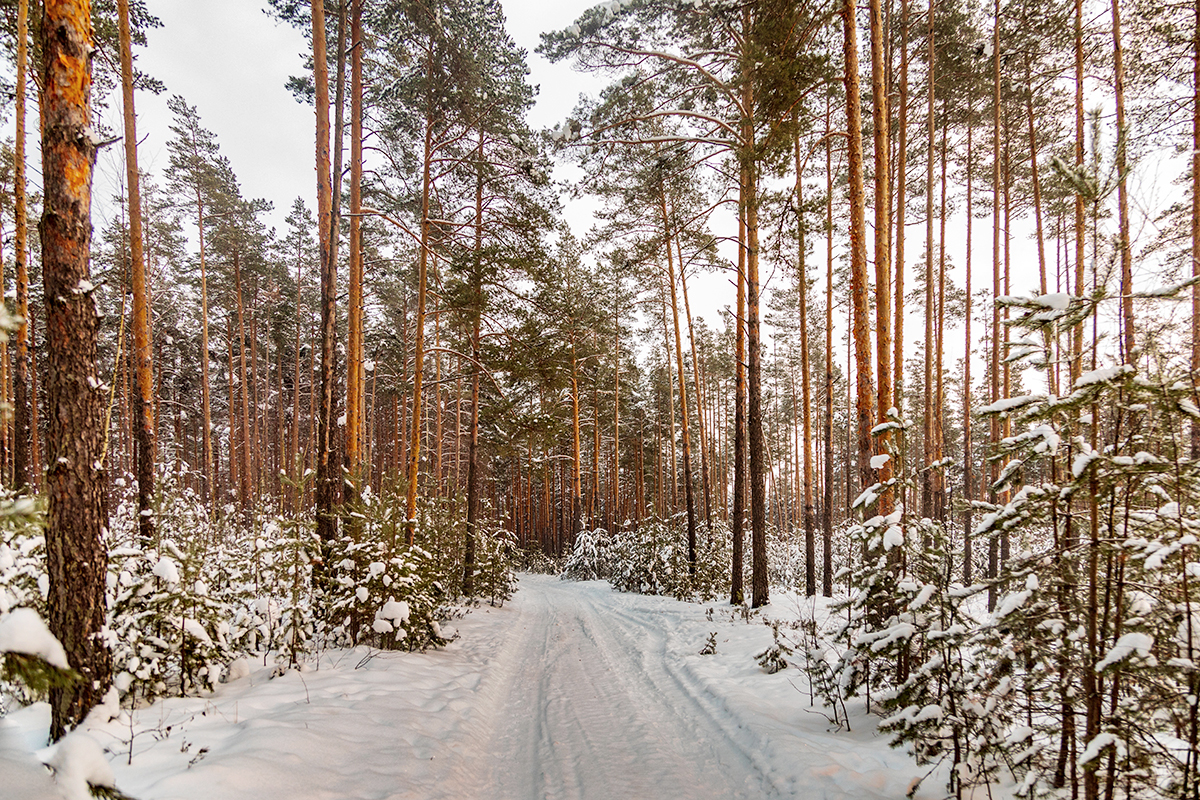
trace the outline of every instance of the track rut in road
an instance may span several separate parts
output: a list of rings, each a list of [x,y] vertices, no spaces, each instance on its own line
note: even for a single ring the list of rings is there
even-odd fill
[[[482,789],[496,798],[546,798],[550,800],[617,800],[639,798],[761,798],[779,794],[758,762],[750,733],[720,718],[698,686],[668,667],[664,634],[640,614],[601,603],[587,587],[530,575],[522,580],[519,616],[491,668],[486,691],[491,701],[479,722],[486,728],[490,778]]]

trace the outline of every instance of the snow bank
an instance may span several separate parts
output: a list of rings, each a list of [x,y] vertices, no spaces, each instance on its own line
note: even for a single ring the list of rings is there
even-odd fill
[[[63,794],[54,784],[49,772],[35,758],[23,739],[21,729],[10,719],[0,717],[0,780],[6,800],[63,800]],[[48,708],[45,721],[48,725]]]
[[[203,698],[171,698],[102,726],[95,734],[109,744],[111,765],[122,791],[142,799],[206,800],[228,797],[286,800],[302,797],[395,797],[491,800],[532,797],[687,797],[691,800],[776,797],[833,800],[896,800],[929,770],[888,745],[860,704],[850,703],[853,731],[834,729],[823,714],[812,712],[805,674],[792,667],[770,676],[757,667],[753,656],[772,643],[771,629],[756,619],[747,625],[728,603],[702,605],[614,592],[602,582],[562,582],[551,576],[524,576],[515,598],[502,609],[481,608],[457,622],[461,636],[443,650],[426,653],[382,652],[365,648],[329,652],[303,673],[294,670],[272,679],[270,666],[244,664],[249,674]],[[777,592],[765,615],[786,620],[829,613],[826,603]],[[380,608],[381,620],[403,621],[405,608],[398,602]],[[915,795],[920,800],[940,797],[936,775]],[[702,657],[698,650],[715,630],[718,651]],[[912,717],[933,718],[934,708],[917,708]]]

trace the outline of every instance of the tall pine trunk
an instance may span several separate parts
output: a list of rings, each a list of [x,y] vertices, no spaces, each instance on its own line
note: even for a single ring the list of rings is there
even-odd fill
[[[734,462],[733,498],[732,507],[732,562],[731,603],[738,606],[744,602],[743,572],[744,568],[745,466],[746,462],[745,411],[746,382],[745,369],[745,317],[746,231],[744,211],[744,203],[739,203],[738,220],[738,264],[735,330]],[[746,182],[743,169],[742,183]]]
[[[22,319],[17,332],[13,402],[13,486],[18,492],[36,486],[36,475],[30,468],[33,432],[30,424],[29,377],[28,360],[30,339],[28,293],[28,240],[25,158],[26,132],[25,133],[28,33],[28,0],[18,0],[17,19],[16,130],[14,157],[14,193],[16,288],[16,313]]]
[[[111,684],[111,655],[104,638],[107,555],[103,539],[107,520],[103,466],[102,391],[96,378],[96,351],[99,319],[90,282],[91,186],[96,147],[90,134],[91,57],[93,53],[90,0],[46,0],[43,10],[42,76],[44,125],[42,135],[44,206],[41,228],[44,298],[47,318],[48,504],[46,534],[47,570],[50,578],[47,605],[50,631],[61,641],[71,666],[82,679],[51,691],[51,738],[58,739],[100,701]]]
[[[1126,118],[1124,52],[1122,41],[1121,10],[1120,0],[1111,0],[1115,107],[1116,113],[1117,139],[1114,165],[1117,175],[1119,232],[1118,246],[1121,275],[1122,356],[1125,363],[1132,364],[1135,359],[1135,323],[1133,303],[1131,239],[1127,182],[1127,151],[1128,129]]]
[[[825,116],[826,166],[826,231],[827,253],[826,265],[825,370],[824,482],[822,518],[823,567],[822,576],[822,595],[832,597],[832,513],[834,493],[833,450],[833,357],[832,339],[833,321],[833,181],[831,131],[831,100],[827,96]]]
[[[1192,288],[1191,353],[1191,369],[1193,376],[1200,375],[1200,0],[1194,1],[1193,37],[1193,84],[1191,184],[1191,205],[1190,224],[1192,265],[1191,274],[1195,281]],[[1191,426],[1190,453],[1192,459],[1200,459],[1200,421],[1193,421]],[[1200,400],[1200,393],[1193,399]]]
[[[972,309],[973,177],[973,158],[974,98],[972,93],[968,99],[967,118],[966,223],[965,275],[964,282],[965,294],[963,379],[963,495],[964,503],[963,566],[964,585],[971,585],[973,577],[973,523],[972,502],[974,498],[974,485],[971,406],[971,356],[973,344],[971,337]]]
[[[664,244],[668,269],[667,278],[675,342],[676,372],[678,377],[681,414],[681,427],[682,467],[686,510],[689,574],[695,575],[696,569],[696,531],[695,504],[690,455],[691,451],[689,417],[681,333],[675,284],[675,271],[671,244],[672,235],[664,187],[660,184],[660,206],[664,229]]]
[[[365,388],[363,302],[363,266],[361,233],[362,193],[362,91],[362,52],[363,44],[361,32],[362,0],[352,0],[351,21],[351,79],[350,134],[351,140],[350,203],[348,269],[349,273],[346,399],[346,463],[350,485],[357,495],[363,480],[362,458]]]
[[[895,282],[893,386],[894,402],[898,409],[902,409],[904,401],[904,329],[905,307],[904,286],[906,249],[908,114],[909,86],[908,74],[909,60],[908,42],[910,30],[910,10],[908,0],[901,0],[901,60],[899,88],[898,140],[896,178],[895,262],[894,266]],[[907,502],[905,483],[901,482],[898,488],[898,501],[903,504]],[[899,464],[895,467],[903,472],[906,464]]]
[[[406,522],[406,539],[409,546],[414,544],[417,521],[416,513],[422,430],[422,396],[424,371],[423,366],[425,346],[424,338],[429,252],[430,209],[432,185],[433,131],[433,108],[428,107],[425,116],[423,154],[420,244],[418,258],[418,292],[414,352],[413,399],[411,435],[407,473]],[[432,73],[432,43],[425,66],[428,75]],[[432,104],[433,98],[427,97],[426,102]]]
[[[124,138],[129,215],[133,305],[133,341],[137,391],[133,414],[136,445],[136,476],[138,484],[139,533],[143,542],[150,543],[154,538],[153,504],[155,488],[155,426],[151,328],[143,237],[140,179],[138,167],[129,4],[128,0],[118,0],[118,7],[121,60]]]
[[[867,299],[868,287],[865,228],[861,103],[859,80],[858,45],[854,3],[847,0],[842,7],[844,71],[847,117],[847,155],[849,178],[850,222],[849,226],[852,330],[854,349],[854,369],[857,387],[854,412],[856,420],[856,464],[860,488],[864,489],[872,484],[873,474],[870,464],[872,453],[871,431],[874,415],[870,344],[870,317]]]
[[[484,133],[481,127],[478,133],[475,196],[475,220],[474,247],[475,273],[472,280],[471,375],[471,418],[468,447],[466,500],[467,508],[467,526],[463,573],[463,595],[470,597],[473,592],[479,501],[479,467],[478,460],[480,395],[481,321],[483,306],[482,271],[483,217],[483,155]],[[579,428],[577,384],[573,370],[575,449],[576,499],[574,511],[578,519]]]
[[[697,353],[696,337],[692,319],[682,251],[679,242],[680,238],[677,230],[676,239],[679,268],[680,288],[683,299],[692,359],[693,379],[696,397],[696,409],[697,437],[701,459],[701,482],[705,526],[711,525],[712,508],[708,451],[707,427],[704,401],[705,391],[702,380],[701,363]]]
[[[803,522],[805,536],[805,593],[810,597],[816,595],[814,513],[813,502],[813,463],[811,417],[812,413],[809,354],[808,307],[808,272],[806,258],[806,225],[804,219],[804,208],[802,170],[799,134],[795,141],[796,173],[796,199],[798,214],[798,254],[797,273],[800,337],[800,343],[803,443]]]
[[[884,36],[881,0],[870,0],[870,29],[872,72],[872,103],[874,151],[874,254],[876,281],[876,358],[878,374],[875,423],[882,424],[888,421],[888,414],[895,402],[892,383],[891,294],[890,239],[890,171],[888,91],[884,62]],[[877,480],[886,486],[879,496],[877,514],[890,514],[894,506],[894,495],[887,483],[893,475],[893,464],[888,457],[878,470]],[[886,454],[892,434],[888,427],[877,438],[875,452]]]
[[[317,460],[316,491],[317,534],[327,547],[337,535],[337,521],[335,513],[340,483],[339,466],[334,459],[334,396],[336,349],[336,261],[332,242],[336,233],[330,172],[329,82],[325,35],[324,0],[311,0],[316,121],[317,214],[320,272],[320,340],[321,348],[320,371],[320,400],[317,412]]]

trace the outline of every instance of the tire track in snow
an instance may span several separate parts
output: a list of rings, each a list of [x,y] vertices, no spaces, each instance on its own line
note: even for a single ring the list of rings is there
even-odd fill
[[[491,667],[480,734],[490,740],[488,775],[480,797],[570,800],[641,798],[759,798],[779,795],[765,774],[764,764],[748,749],[755,743],[737,735],[736,724],[722,719],[697,694],[698,687],[675,678],[666,666],[666,636],[645,621],[626,618],[616,602],[599,604],[582,586],[532,576],[522,580],[517,627]]]

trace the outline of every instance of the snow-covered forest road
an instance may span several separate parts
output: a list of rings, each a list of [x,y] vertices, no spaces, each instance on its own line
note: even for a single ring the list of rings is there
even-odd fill
[[[491,674],[499,701],[492,711],[496,733],[491,758],[499,798],[644,798],[670,796],[685,798],[760,798],[779,794],[770,779],[754,733],[736,724],[693,678],[667,657],[668,634],[660,625],[670,619],[659,610],[614,594],[604,584],[577,584],[531,577],[523,581],[518,601],[520,614]]]
[[[443,650],[421,654],[360,649],[325,653],[312,668],[271,678],[271,667],[260,664],[208,697],[168,699],[91,732],[109,752],[119,788],[140,800],[397,800],[401,798],[474,800],[701,800],[705,798],[802,798],[806,800],[899,800],[923,770],[874,732],[875,720],[852,714],[853,731],[836,730],[809,702],[806,677],[795,666],[769,676],[753,659],[772,639],[761,618],[743,621],[726,602],[705,606],[612,591],[605,582],[573,583],[550,576],[523,575],[516,596],[501,609],[483,606],[455,623],[460,637]],[[45,704],[12,714],[33,746],[49,722]],[[797,616],[802,600],[778,597],[767,613],[773,618]],[[698,654],[711,632],[717,633],[717,653]],[[938,797],[936,776],[917,797]]]

